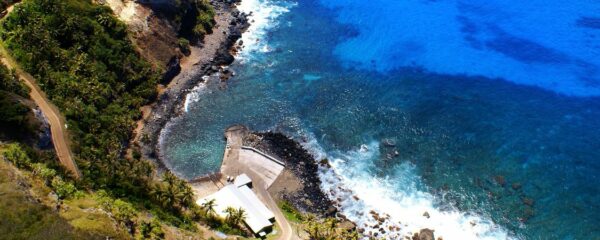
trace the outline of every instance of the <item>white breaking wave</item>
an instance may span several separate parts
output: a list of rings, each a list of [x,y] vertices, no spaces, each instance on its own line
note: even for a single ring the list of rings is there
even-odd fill
[[[240,40],[244,42],[242,51],[236,57],[237,60],[242,60],[246,57],[250,56],[250,54],[258,52],[261,53],[269,52],[270,48],[265,41],[260,41],[270,28],[271,29],[277,25],[276,19],[283,14],[289,12],[289,8],[293,7],[296,4],[284,2],[273,3],[269,0],[242,0],[240,4],[237,7],[240,11],[247,14],[252,14],[249,16],[250,26],[242,35]],[[196,86],[185,96],[185,100],[183,106],[183,112],[187,113],[192,104],[198,102],[201,96],[207,88],[206,82],[209,80],[210,76],[203,76],[204,81],[200,83]]]
[[[209,77],[204,75],[203,80],[205,81],[200,83],[192,89],[187,95],[186,93],[185,100],[183,106],[183,110],[186,114],[189,110],[190,103],[191,104],[199,101],[200,97],[207,87],[206,82],[207,81]]]
[[[461,212],[457,210],[449,211],[442,211],[434,207],[433,195],[418,189],[420,181],[414,170],[415,166],[407,162],[395,167],[392,176],[384,177],[378,177],[368,172],[375,166],[373,160],[379,158],[379,142],[374,141],[366,145],[362,145],[359,150],[326,154],[311,135],[311,140],[304,144],[319,160],[326,156],[330,159],[331,169],[321,167],[319,173],[322,183],[321,187],[324,193],[335,203],[337,208],[350,220],[356,223],[358,227],[364,229],[364,234],[379,232],[377,238],[392,239],[399,239],[417,233],[421,229],[428,228],[434,230],[435,236],[445,239],[515,239],[503,228],[493,223],[489,218],[470,213]],[[430,218],[424,216],[425,211]],[[386,219],[382,222],[376,219]]]
[[[253,53],[263,53],[270,52],[272,49],[263,38],[264,38],[268,31],[278,26],[277,18],[283,14],[289,12],[291,7],[297,5],[294,3],[283,1],[279,1],[275,2],[270,0],[242,0],[240,4],[236,7],[243,13],[250,14],[249,18],[250,26],[242,35],[240,40],[243,41],[243,48],[241,52],[237,57],[239,59],[244,59],[248,57]]]

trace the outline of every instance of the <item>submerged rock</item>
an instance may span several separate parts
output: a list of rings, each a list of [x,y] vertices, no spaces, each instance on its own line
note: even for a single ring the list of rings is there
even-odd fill
[[[534,204],[534,200],[530,198],[526,197],[525,196],[522,200],[525,205],[529,206],[533,206]]]
[[[495,180],[497,184],[498,184],[503,187],[506,185],[506,181],[504,177],[505,176],[499,175],[498,175],[494,177]]]

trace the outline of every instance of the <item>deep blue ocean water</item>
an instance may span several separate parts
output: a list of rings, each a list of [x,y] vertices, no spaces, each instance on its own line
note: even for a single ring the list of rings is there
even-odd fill
[[[185,115],[171,122],[161,137],[161,150],[169,166],[181,176],[190,178],[219,169],[224,147],[223,130],[230,125],[240,123],[257,130],[283,131],[301,141],[319,157],[329,157],[335,170],[323,173],[325,191],[341,186],[352,189],[361,200],[346,199],[339,207],[360,225],[369,223],[368,216],[360,212],[372,209],[389,214],[403,226],[405,233],[424,227],[434,228],[445,239],[600,239],[600,55],[600,1],[542,1],[372,0],[305,0],[289,1],[243,0],[242,10],[254,12],[254,25],[244,36],[245,49],[231,68],[237,73],[226,84],[210,81],[197,87],[188,97]],[[430,220],[422,216],[424,210],[431,214]]]

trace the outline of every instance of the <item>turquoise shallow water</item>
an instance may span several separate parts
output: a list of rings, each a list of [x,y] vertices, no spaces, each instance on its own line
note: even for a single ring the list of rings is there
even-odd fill
[[[263,18],[264,28],[249,31],[260,41],[250,43],[232,68],[238,73],[227,84],[209,83],[198,88],[187,105],[187,113],[171,122],[162,137],[161,149],[173,170],[185,177],[193,177],[218,169],[224,148],[223,131],[228,125],[242,123],[254,129],[282,131],[302,141],[315,152],[336,160],[336,172],[359,190],[353,181],[378,181],[371,188],[389,192],[388,209],[393,209],[401,221],[420,227],[432,225],[448,236],[457,236],[435,217],[449,211],[479,217],[482,224],[472,227],[461,218],[452,219],[474,238],[569,239],[592,239],[600,237],[600,180],[600,123],[599,72],[599,4],[592,1],[559,2],[459,1],[337,1],[270,2],[253,0],[266,9],[290,9],[276,18]],[[403,210],[421,208],[421,202],[431,202],[432,220],[424,221],[405,218],[418,218]],[[364,196],[364,202],[353,207],[371,206],[369,196]],[[256,18],[266,12],[256,11]],[[345,205],[350,214],[353,208]]]

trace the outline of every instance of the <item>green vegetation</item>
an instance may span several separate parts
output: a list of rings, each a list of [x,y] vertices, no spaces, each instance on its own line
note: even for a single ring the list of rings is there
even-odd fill
[[[212,29],[215,23],[214,18],[215,12],[212,6],[208,0],[179,0],[175,1],[177,12],[175,17],[175,21],[180,27],[179,34],[182,36],[193,40],[200,39],[207,33],[212,33]]]
[[[233,226],[238,226],[242,224],[245,220],[247,216],[245,210],[241,208],[237,209],[230,207],[228,207],[225,211],[227,215],[226,216],[225,221],[228,225]]]
[[[304,217],[302,213],[292,206],[289,202],[285,201],[282,201],[278,203],[279,207],[282,211],[283,215],[290,221],[296,223],[301,223],[304,219]]]
[[[354,229],[347,229],[341,226],[340,225],[338,220],[334,218],[319,219],[315,215],[309,214],[304,214],[299,211],[287,201],[282,201],[278,204],[284,215],[291,223],[299,224],[301,229],[305,231],[312,240],[333,240],[342,239],[355,240],[359,239],[359,233]]]
[[[0,64],[0,132],[8,134],[12,138],[16,138],[16,136],[32,132],[33,127],[29,125],[27,116],[30,112],[30,109],[22,103],[21,103],[19,99],[28,98],[29,90],[16,76],[13,71],[8,70],[5,66]]]
[[[178,47],[180,48],[181,52],[187,56],[191,53],[190,44],[189,40],[188,40],[184,38],[179,38],[178,41]]]
[[[95,195],[86,194],[70,199],[62,201],[65,207],[61,207],[60,216],[67,220],[70,225],[77,229],[96,235],[103,236],[102,239],[106,239],[106,235],[113,239],[129,239],[131,238],[128,233],[121,228],[115,227],[115,220],[103,211],[99,210],[101,206],[97,200]]]
[[[11,144],[3,145],[0,155],[3,159],[10,162],[20,169],[31,171],[34,175],[39,177],[49,187],[56,193],[59,199],[64,199],[72,197],[77,193],[77,189],[71,180],[65,180],[56,173],[60,172],[56,170],[57,166],[55,164],[57,160],[52,157],[42,157],[44,156],[48,156],[48,153],[40,153],[24,145],[17,143],[13,143]],[[64,169],[59,169],[63,176],[64,176]]]
[[[138,239],[149,239],[153,240],[158,239],[163,239],[164,237],[164,233],[161,226],[159,222],[155,220],[154,220],[147,222],[145,221],[140,224],[140,233]]]
[[[136,52],[129,39],[126,26],[114,17],[109,8],[95,5],[89,0],[27,0],[17,6],[14,11],[1,22],[0,37],[4,46],[24,69],[35,77],[41,88],[66,117],[72,139],[72,148],[83,176],[82,180],[76,183],[70,181],[60,168],[37,164],[31,164],[16,157],[15,164],[38,175],[62,199],[72,199],[82,195],[81,191],[104,190],[104,197],[112,200],[102,205],[118,223],[134,234],[139,226],[145,226],[146,234],[160,235],[156,229],[139,218],[138,212],[147,210],[164,222],[191,230],[195,229],[195,221],[202,219],[201,212],[192,200],[193,193],[187,184],[173,175],[165,175],[163,181],[154,180],[154,166],[136,153],[132,158],[124,158],[126,148],[136,121],[141,117],[139,108],[156,97],[155,89],[159,75]],[[3,82],[3,86],[18,86]]]
[[[28,97],[30,91],[27,86],[19,80],[14,72],[10,70],[5,66],[0,64],[0,91],[10,92],[19,96],[26,98]]]
[[[244,216],[243,211],[236,210],[227,219],[221,219],[209,210],[194,205],[192,189],[182,180],[167,172],[163,175],[161,180],[156,180],[154,166],[134,151],[131,158],[126,158],[125,154],[135,123],[141,116],[139,108],[156,98],[155,88],[160,75],[136,52],[129,38],[126,26],[115,18],[109,8],[97,5],[90,0],[25,0],[0,22],[0,42],[23,69],[31,74],[48,97],[61,111],[66,118],[71,139],[71,146],[83,176],[80,181],[74,182],[59,164],[52,152],[39,152],[19,144],[9,144],[0,156],[29,174],[39,182],[38,188],[56,197],[55,202],[69,204],[68,210],[61,209],[59,213],[68,226],[115,238],[122,238],[121,233],[106,233],[115,223],[128,231],[131,236],[141,239],[153,238],[158,239],[165,236],[161,226],[166,223],[191,231],[196,231],[196,221],[206,221],[213,227],[229,233],[246,234],[240,223]],[[0,67],[0,111],[2,127],[5,121],[15,125],[24,124],[29,109],[16,107],[14,96],[27,97],[28,91],[10,70]],[[193,38],[209,32],[213,24],[214,11],[207,0],[186,1],[188,6],[182,16],[192,17],[192,27],[186,28]],[[179,41],[182,47],[189,47],[189,42]],[[99,208],[105,209],[99,213],[91,210]]]
[[[50,186],[52,181],[56,176],[65,175],[65,171],[62,167],[58,165],[58,161],[53,153],[41,151],[37,151],[25,145],[18,143],[13,143],[9,144],[1,145],[0,157],[5,160],[10,162],[20,168],[31,172],[45,181],[46,185]]]
[[[0,238],[5,239],[105,239],[107,235],[113,238],[123,239],[124,235],[120,233],[113,227],[113,223],[109,217],[101,213],[91,213],[87,210],[80,209],[76,204],[72,204],[70,208],[57,212],[54,207],[47,206],[46,202],[57,204],[57,199],[52,200],[49,196],[50,190],[42,179],[37,179],[36,175],[26,171],[19,172],[6,160],[24,162],[35,162],[39,159],[30,157],[25,150],[20,148],[18,144],[4,146],[0,144],[0,197]],[[38,170],[42,163],[33,163]],[[78,223],[88,222],[87,226]],[[90,227],[99,228],[97,232]],[[15,157],[7,160],[6,156]]]
[[[334,218],[319,219],[314,216],[309,214],[305,216],[304,224],[303,222],[304,229],[308,234],[310,239],[315,240],[335,240],[340,239],[355,240],[359,240],[359,234],[353,229],[348,229],[342,228],[338,226],[339,222]]]
[[[216,206],[216,202],[213,198],[211,200],[204,202],[200,210],[200,214],[208,224],[211,227],[217,230],[228,234],[244,236],[248,236],[250,235],[242,224],[246,217],[246,212],[242,209],[227,208],[226,211],[227,217],[224,219],[220,217],[216,213],[214,207]]]
[[[158,76],[136,52],[128,38],[126,26],[114,18],[108,8],[94,5],[88,0],[31,0],[21,3],[2,23],[2,31],[1,36],[5,45],[23,68],[34,76],[54,104],[58,106],[66,117],[74,141],[73,148],[84,176],[86,184],[95,188],[107,188],[119,196],[130,195],[142,197],[151,185],[147,182],[152,172],[149,163],[136,159],[127,160],[123,158],[124,145],[129,139],[136,120],[140,118],[139,107],[155,97],[155,86]]]

